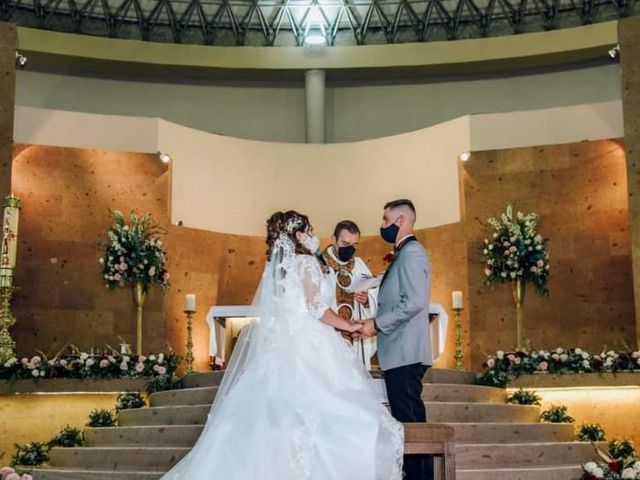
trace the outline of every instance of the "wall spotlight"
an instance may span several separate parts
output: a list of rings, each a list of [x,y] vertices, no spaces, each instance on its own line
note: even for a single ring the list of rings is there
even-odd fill
[[[162,162],[166,164],[170,163],[171,159],[171,156],[168,154],[160,152],[158,152],[158,157]]]
[[[612,61],[614,61],[618,59],[620,54],[620,46],[619,44],[617,45],[608,51],[608,54]]]
[[[16,67],[22,69],[24,68],[28,61],[27,57],[16,51],[15,56]]]
[[[459,156],[460,160],[461,160],[464,162],[468,161],[470,159],[471,155],[472,154],[468,151],[463,151]]]

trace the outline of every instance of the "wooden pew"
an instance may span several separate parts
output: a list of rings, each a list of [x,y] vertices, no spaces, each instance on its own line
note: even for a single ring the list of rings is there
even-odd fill
[[[455,480],[455,458],[453,438],[454,434],[453,428],[445,425],[441,425],[424,423],[405,423],[405,455],[429,454],[434,456],[434,480]]]

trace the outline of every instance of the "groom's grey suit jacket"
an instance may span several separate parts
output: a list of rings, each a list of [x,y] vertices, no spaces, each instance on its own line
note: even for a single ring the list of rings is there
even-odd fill
[[[429,307],[431,280],[431,266],[426,250],[418,241],[414,240],[401,245],[395,259],[389,268],[384,278],[378,294],[378,309],[375,322],[378,329],[377,341],[378,357],[382,370],[387,370],[406,365],[420,363],[424,365],[432,365],[432,356],[429,321]]]

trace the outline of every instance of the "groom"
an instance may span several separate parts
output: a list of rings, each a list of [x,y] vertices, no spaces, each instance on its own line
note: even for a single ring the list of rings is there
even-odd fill
[[[422,379],[432,362],[432,357],[428,313],[430,292],[431,268],[428,255],[413,233],[416,217],[415,207],[410,200],[404,199],[387,203],[384,208],[383,222],[380,232],[382,238],[395,246],[392,262],[385,273],[378,295],[378,309],[376,318],[365,320],[360,336],[371,336],[377,334],[379,363],[384,373],[387,392],[392,414],[400,422],[426,422],[425,406],[422,400]],[[405,456],[404,462],[405,480],[426,480],[434,478],[431,456]]]

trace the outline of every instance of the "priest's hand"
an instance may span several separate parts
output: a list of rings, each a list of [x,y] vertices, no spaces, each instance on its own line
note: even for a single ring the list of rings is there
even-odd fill
[[[369,300],[369,296],[367,292],[359,292],[355,293],[354,297],[356,301],[357,302],[363,305],[367,305]]]

